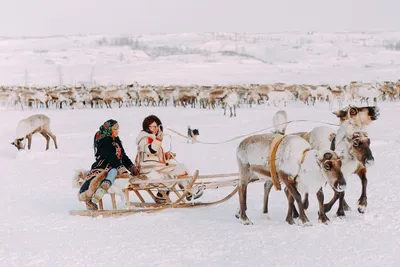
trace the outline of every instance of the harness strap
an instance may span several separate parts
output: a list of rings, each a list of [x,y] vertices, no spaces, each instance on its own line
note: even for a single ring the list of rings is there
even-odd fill
[[[270,170],[272,181],[273,184],[276,190],[281,190],[281,187],[279,179],[277,174],[275,160],[276,162],[276,153],[279,146],[279,145],[285,137],[285,135],[281,135],[279,134],[275,136],[271,143],[271,148],[269,154],[269,160]]]
[[[276,169],[276,162],[275,164],[276,158],[276,153],[278,148],[280,144],[286,136],[284,135],[278,135],[272,140],[271,145],[271,147],[269,155],[269,160],[270,170],[272,181],[273,184],[276,190],[281,190],[281,186],[280,183]],[[311,148],[309,148],[305,150],[304,149],[300,163],[301,164],[304,162],[307,152],[311,150]],[[299,176],[297,175],[291,179],[294,181]]]
[[[309,148],[304,151],[303,152],[301,160],[300,164],[301,162],[301,164],[304,163],[305,157],[307,152],[308,152],[312,149],[310,148]]]
[[[305,150],[304,149],[300,163],[300,165],[303,164],[307,153],[308,152],[313,148],[309,148]],[[298,176],[298,174],[290,180],[293,182],[295,182]]]

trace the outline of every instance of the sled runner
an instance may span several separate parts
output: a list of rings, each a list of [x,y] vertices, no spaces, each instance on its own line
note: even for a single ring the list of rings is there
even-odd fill
[[[210,206],[219,204],[228,200],[237,193],[238,173],[233,173],[209,175],[200,175],[197,169],[192,176],[186,175],[175,179],[161,180],[155,180],[151,179],[147,180],[134,176],[127,178],[116,178],[119,179],[128,179],[128,187],[122,189],[125,197],[126,209],[117,209],[116,199],[114,193],[110,193],[112,206],[112,210],[104,210],[103,201],[107,199],[106,195],[99,203],[99,210],[95,211],[89,210],[78,210],[70,211],[70,215],[88,216],[92,217],[101,216],[107,217],[118,216],[123,216],[138,213],[151,213],[173,208],[189,208]],[[227,195],[221,199],[209,202],[202,202],[200,198],[196,200],[191,197],[191,191],[194,186],[200,186],[204,191],[226,187],[232,187],[232,191]],[[157,193],[162,194],[166,201],[165,203],[157,203]],[[179,185],[185,183],[185,188]]]

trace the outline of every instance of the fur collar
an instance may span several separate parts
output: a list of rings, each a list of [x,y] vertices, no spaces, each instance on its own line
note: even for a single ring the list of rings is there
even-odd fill
[[[136,143],[138,146],[140,142],[143,138],[147,138],[149,137],[155,139],[155,135],[153,134],[147,133],[147,132],[142,130],[139,134],[136,139]]]

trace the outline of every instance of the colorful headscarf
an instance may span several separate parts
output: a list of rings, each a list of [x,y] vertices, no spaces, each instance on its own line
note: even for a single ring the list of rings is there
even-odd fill
[[[100,140],[101,140],[106,137],[111,137],[112,135],[112,128],[115,124],[119,123],[115,120],[112,119],[108,120],[103,124],[99,127],[99,131],[97,131],[94,137],[94,151],[96,155],[97,150],[97,146]]]

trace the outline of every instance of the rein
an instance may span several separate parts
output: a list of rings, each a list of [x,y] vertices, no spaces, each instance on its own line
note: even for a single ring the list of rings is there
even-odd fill
[[[268,130],[276,126],[285,125],[296,122],[312,122],[325,124],[335,126],[341,126],[338,124],[330,123],[326,122],[311,120],[292,120],[287,122],[274,125],[246,134],[237,136],[227,140],[216,142],[208,142],[197,140],[196,139],[196,143],[207,144],[211,145],[228,143],[229,142],[245,137],[258,133]],[[187,139],[188,140],[192,140],[185,135],[180,133],[179,132],[167,127],[165,127],[165,128],[183,138]]]

